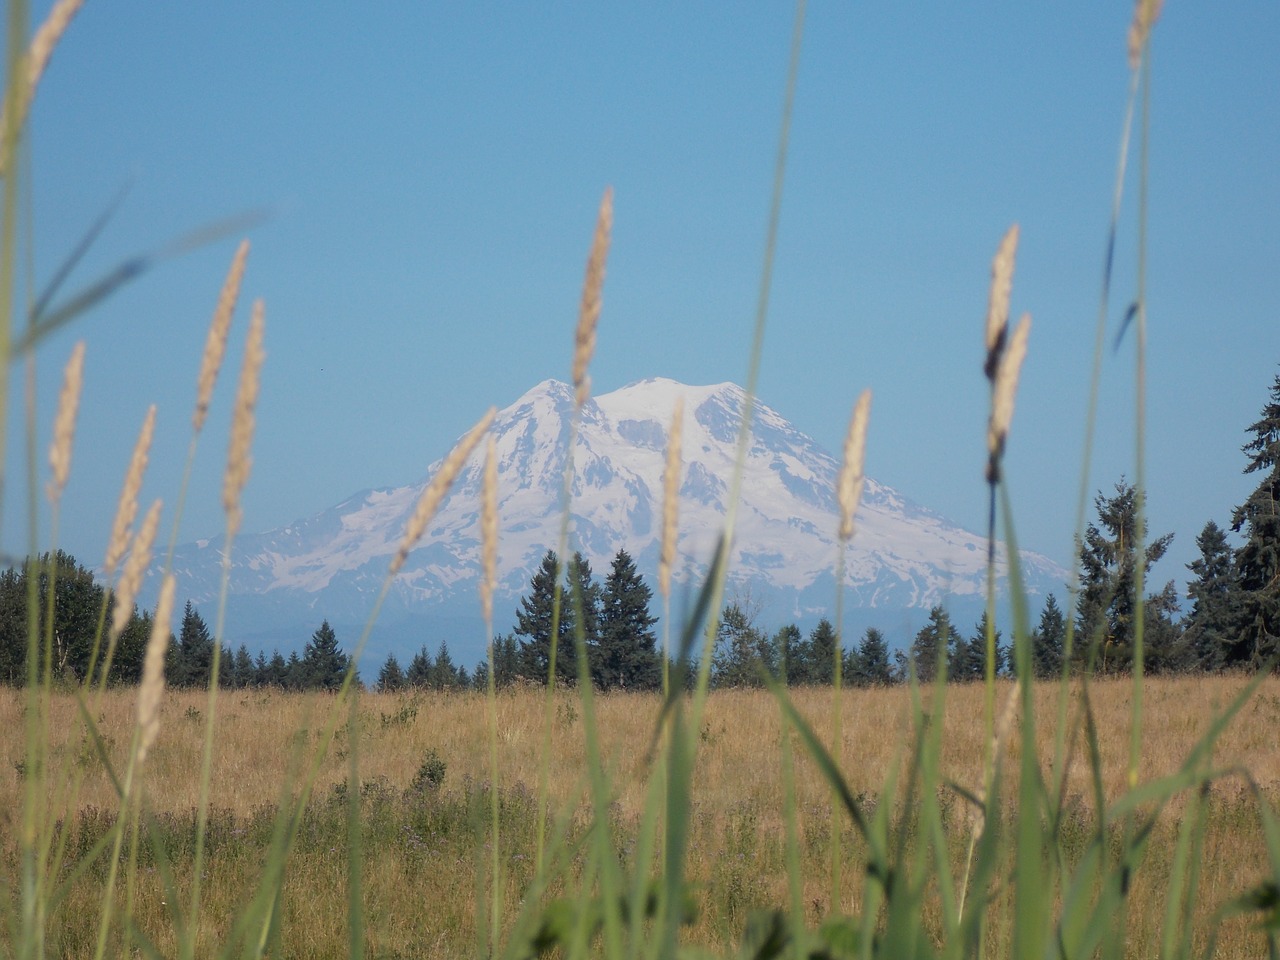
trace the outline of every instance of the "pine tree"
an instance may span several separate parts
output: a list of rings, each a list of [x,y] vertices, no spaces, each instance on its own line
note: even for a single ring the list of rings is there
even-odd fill
[[[550,661],[553,612],[556,584],[561,573],[558,559],[553,551],[548,550],[538,570],[531,580],[529,594],[521,598],[514,635],[521,637],[521,676],[538,683],[547,683]],[[566,590],[561,598],[556,644],[556,683],[575,681],[577,675],[575,653],[573,604]]]
[[[303,662],[296,650],[290,652],[284,674],[284,689],[292,691],[300,691],[308,688],[308,679],[304,670]]]
[[[185,608],[175,653],[172,674],[172,685],[181,688],[194,688],[207,687],[211,676],[214,645],[214,640],[206,624],[192,603],[187,601]]]
[[[1245,502],[1233,512],[1232,531],[1244,534],[1244,543],[1236,553],[1235,562],[1239,587],[1239,628],[1236,641],[1227,648],[1224,659],[1227,665],[1246,664],[1259,667],[1280,649],[1280,375],[1272,383],[1268,402],[1264,405],[1260,419],[1248,428],[1251,438],[1242,448],[1248,459],[1244,473],[1262,473],[1262,480]]]
[[[340,651],[336,634],[325,619],[305,647],[301,665],[304,686],[308,689],[335,691],[341,687],[350,663],[349,657]]]
[[[416,654],[412,657],[406,673],[406,681],[409,686],[420,689],[424,689],[430,686],[434,675],[434,659],[424,644]]]
[[[291,689],[290,664],[278,649],[274,649],[265,676],[265,684],[281,689]],[[293,659],[296,659],[296,654],[293,654]]]
[[[888,646],[881,632],[873,627],[868,627],[850,661],[850,675],[852,683],[861,686],[887,685],[893,681],[889,658]]]
[[[935,678],[940,664],[945,671],[948,663],[948,653],[959,639],[959,635],[952,625],[949,616],[941,606],[934,606],[930,611],[928,623],[918,632],[912,644],[908,659],[914,666],[916,676],[921,683],[932,682]]]
[[[711,668],[711,684],[718,688],[759,687],[763,685],[762,671],[776,673],[776,661],[770,639],[755,626],[753,620],[739,603],[731,603],[721,614]]]
[[[1226,532],[1210,519],[1196,540],[1201,555],[1186,567],[1197,577],[1187,585],[1187,597],[1193,603],[1185,624],[1185,642],[1194,667],[1208,671],[1220,670],[1233,660],[1232,651],[1238,645],[1242,598],[1238,588],[1235,566],[1235,553],[1228,542]]]
[[[241,644],[229,664],[231,668],[230,674],[233,680],[233,685],[238,688],[245,688],[253,685],[254,672],[254,664],[246,645]]]
[[[817,685],[832,685],[834,681],[834,658],[836,654],[838,639],[837,632],[829,620],[822,618],[810,633],[808,640],[809,668],[808,673],[808,682]]]
[[[1035,677],[1039,679],[1051,679],[1061,674],[1066,628],[1065,617],[1054,596],[1051,592],[1046,599],[1037,628],[1032,635],[1032,668]]]
[[[1077,634],[1081,639],[1082,655],[1096,657],[1096,668],[1102,672],[1129,669],[1132,661],[1137,609],[1135,590],[1137,582],[1139,545],[1146,539],[1145,522],[1139,524],[1141,497],[1137,489],[1122,480],[1115,486],[1115,496],[1107,497],[1099,493],[1094,501],[1100,525],[1090,524],[1079,552],[1081,568]],[[1154,652],[1165,640],[1166,624],[1161,623],[1163,589],[1147,600],[1144,635],[1152,634]],[[1143,576],[1165,554],[1174,534],[1166,534],[1148,543],[1143,554]]]
[[[773,646],[778,652],[780,669],[787,685],[791,686],[807,684],[811,666],[808,647],[798,627],[794,624],[787,624],[780,628],[773,637]]]
[[[650,615],[649,605],[653,592],[637,571],[634,561],[625,550],[619,550],[615,556],[600,596],[597,627],[598,637],[592,659],[593,681],[601,689],[657,690],[661,685],[661,660],[656,648],[656,637],[652,628],[658,619]]]
[[[987,634],[989,622],[988,614],[984,611],[970,638],[966,641],[956,635],[949,671],[949,679],[964,681],[985,681],[987,665]],[[1001,674],[1004,664],[1004,652],[1000,642],[1001,636],[998,630],[995,634],[995,674]]]
[[[393,693],[402,690],[406,684],[406,679],[403,671],[394,654],[390,653],[380,670],[377,678],[376,689],[378,693]]]
[[[438,650],[435,662],[431,672],[430,687],[439,690],[449,690],[458,687],[458,673],[448,649],[447,642],[442,640]]]
[[[254,669],[252,686],[259,687],[270,685],[268,666],[268,662],[264,650],[260,650],[254,664]]]

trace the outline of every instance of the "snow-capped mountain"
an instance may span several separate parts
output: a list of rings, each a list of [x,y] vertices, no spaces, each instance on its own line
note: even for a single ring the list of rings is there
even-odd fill
[[[745,392],[735,385],[690,386],[653,378],[587,401],[574,448],[570,548],[581,550],[601,579],[618,549],[625,547],[655,590],[662,512],[662,479],[668,429],[677,397],[684,398],[683,453],[675,610],[697,588],[725,521]],[[231,576],[230,639],[299,647],[322,617],[355,630],[366,619],[428,476],[413,485],[364,491],[315,516],[236,541]],[[803,626],[830,614],[834,602],[838,512],[833,493],[839,462],[772,409],[756,403],[731,552],[729,592],[751,596],[767,628],[793,620]],[[962,629],[980,612],[986,579],[986,540],[905,499],[889,488],[868,478],[846,562],[846,626],[879,622],[889,634],[899,624],[918,623],[935,602],[951,606]],[[516,605],[547,548],[557,546],[561,524],[564,476],[573,412],[573,389],[548,379],[499,413],[492,428],[499,462],[499,587],[495,602],[496,630],[510,629]],[[480,458],[470,461],[393,586],[371,644],[370,654],[447,642],[470,664],[484,644],[478,606]],[[221,542],[202,541],[180,548],[174,560],[181,594],[199,604],[215,600],[221,575]],[[1033,593],[1060,590],[1066,574],[1044,557],[1023,552],[1022,572]]]

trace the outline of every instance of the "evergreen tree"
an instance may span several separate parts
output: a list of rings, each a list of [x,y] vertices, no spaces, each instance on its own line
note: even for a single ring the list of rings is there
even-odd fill
[[[211,676],[214,644],[213,638],[205,622],[191,602],[187,600],[174,657],[171,679],[173,687],[192,688],[207,687]]]
[[[1100,526],[1090,523],[1079,551],[1081,588],[1077,631],[1082,641],[1083,654],[1096,657],[1096,668],[1102,672],[1129,669],[1132,661],[1137,607],[1135,593],[1137,581],[1139,545],[1145,540],[1145,522],[1139,523],[1141,496],[1138,489],[1122,480],[1115,486],[1115,496],[1106,497],[1100,493],[1094,500]],[[1149,635],[1158,642],[1149,646],[1153,652],[1167,640],[1167,624],[1161,622],[1166,613],[1161,600],[1162,590],[1147,601],[1144,635]],[[1143,554],[1143,576],[1165,554],[1174,534],[1166,534],[1148,543]]]
[[[264,675],[264,684],[282,689],[289,689],[289,663],[278,649],[273,649],[272,655]]]
[[[376,689],[378,693],[393,693],[402,690],[406,684],[406,679],[403,671],[394,654],[389,652],[387,659],[380,670],[377,678]]]
[[[873,627],[868,627],[850,661],[851,667],[850,674],[851,682],[859,686],[887,685],[893,681],[890,664],[888,646],[881,632]]]
[[[954,650],[949,669],[949,679],[963,681],[985,681],[987,665],[987,632],[989,623],[988,614],[984,612],[967,643],[956,634]],[[998,630],[995,634],[995,674],[1002,674],[1005,659],[1004,650],[1001,644],[1001,636]]]
[[[1032,635],[1032,668],[1035,677],[1039,679],[1051,679],[1061,674],[1066,628],[1065,617],[1054,596],[1051,592],[1046,599],[1037,628]]]
[[[289,655],[284,673],[284,689],[292,691],[299,691],[307,689],[307,679],[301,659],[296,651],[292,651]]]
[[[435,662],[432,668],[430,686],[438,690],[446,690],[455,689],[459,684],[457,669],[448,650],[447,643],[442,640],[438,650]]]
[[[1251,438],[1242,448],[1248,459],[1244,473],[1259,473],[1263,478],[1250,496],[1233,513],[1232,530],[1244,534],[1244,542],[1235,555],[1235,564],[1240,592],[1238,629],[1235,641],[1224,650],[1225,664],[1260,666],[1280,648],[1280,375],[1272,383],[1268,402],[1264,405],[1260,419],[1248,428]]]
[[[941,606],[934,606],[930,612],[928,622],[917,634],[912,644],[908,658],[914,666],[916,676],[921,683],[932,682],[937,675],[939,664],[945,671],[948,661],[948,653],[959,639],[959,635],[952,625],[949,616]]]
[[[495,688],[500,689],[510,686],[520,675],[520,651],[518,642],[513,633],[508,635],[495,637],[493,642],[494,674]]]
[[[711,670],[711,684],[718,688],[758,687],[763,685],[762,670],[776,675],[776,655],[770,640],[756,625],[740,604],[732,603],[723,612],[719,623]]]
[[[471,687],[476,690],[483,692],[487,690],[489,667],[489,661],[487,657],[478,661],[472,672],[471,679]]]
[[[431,684],[434,676],[434,660],[424,644],[411,660],[406,675],[406,681],[409,686],[420,689],[428,688]]]
[[[521,676],[538,683],[547,683],[550,664],[553,612],[556,586],[561,570],[555,552],[548,550],[538,570],[531,579],[529,595],[521,597],[514,634],[521,638]],[[557,682],[573,682],[577,676],[574,640],[573,604],[566,592],[561,598],[558,628],[556,635],[556,655],[555,672]]]
[[[839,639],[836,630],[829,620],[822,618],[810,633],[808,640],[809,663],[808,682],[818,685],[832,685],[834,681],[834,659]]]
[[[1232,660],[1231,653],[1238,643],[1241,599],[1235,569],[1235,554],[1228,542],[1226,532],[1210,519],[1196,540],[1201,555],[1187,567],[1197,577],[1187,585],[1187,597],[1193,603],[1185,624],[1185,642],[1195,668],[1208,671],[1220,670]]]
[[[241,644],[230,663],[232,668],[230,672],[234,682],[234,686],[238,688],[245,688],[253,685],[255,670],[253,661],[246,646]]]
[[[350,664],[350,658],[340,651],[337,636],[325,619],[305,647],[301,665],[304,688],[335,691],[341,687]]]
[[[25,575],[13,567],[0,572],[0,682],[15,686],[24,684],[26,675],[27,643],[28,626],[26,613],[27,605]]]
[[[773,637],[773,646],[777,650],[781,672],[787,685],[792,686],[805,684],[809,682],[808,678],[811,667],[808,648],[798,627],[794,624],[787,624],[780,628]]]
[[[270,685],[268,662],[264,650],[260,650],[254,664],[254,668],[252,685],[256,687],[261,687]]]
[[[597,627],[598,635],[592,660],[592,673],[595,684],[602,690],[621,688],[636,690],[655,690],[661,687],[661,657],[656,648],[656,637],[652,628],[658,619],[650,615],[649,604],[653,593],[639,573],[633,560],[625,550],[619,550],[613,560],[600,597]]]

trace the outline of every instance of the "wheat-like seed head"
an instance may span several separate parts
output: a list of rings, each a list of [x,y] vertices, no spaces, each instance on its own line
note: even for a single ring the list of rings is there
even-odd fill
[[[16,106],[17,113],[13,125],[16,133],[24,124],[40,80],[52,56],[53,51],[74,16],[83,4],[84,0],[58,0],[44,22],[36,32],[28,48],[26,61],[25,88]],[[6,96],[0,110],[0,132],[7,133],[9,127],[8,106],[11,98]],[[6,170],[10,157],[7,146],[0,158],[0,175]]]
[[[837,485],[837,499],[840,511],[839,538],[845,542],[850,541],[854,533],[854,520],[865,482],[864,472],[865,446],[872,392],[868,389],[862,392],[855,404],[845,440],[843,462]]]
[[[1148,39],[1151,30],[1161,13],[1163,0],[1136,0],[1134,16],[1128,35],[1128,57],[1130,69],[1137,69],[1143,49]]]
[[[667,454],[663,472],[663,522],[659,566],[659,585],[662,595],[669,598],[672,565],[674,561],[678,531],[678,502],[682,459],[681,450],[683,419],[683,398],[677,398],[674,406],[668,442]]]
[[[153,436],[156,413],[156,408],[154,404],[149,407],[133,451],[118,502],[104,564],[104,574],[108,578],[114,574],[117,564],[127,548],[131,529],[137,513],[138,497],[149,456],[149,450]]]
[[[134,602],[152,557],[152,548],[158,527],[162,503],[158,498],[152,505],[145,516],[128,558],[124,565],[116,587],[111,626],[108,636],[108,646],[114,645],[127,625],[132,614]]]
[[[406,525],[406,530],[400,546],[390,563],[389,576],[396,576],[416,543],[420,539],[460,471],[496,416],[496,409],[491,407],[468,434],[464,436],[446,458],[437,472],[423,492],[413,514]]]
[[[198,377],[198,395],[193,417],[193,428],[196,433],[200,432],[206,420],[216,380],[224,357],[230,325],[238,299],[249,248],[249,242],[246,238],[238,247],[221,291],[208,331]]]
[[[985,336],[986,359],[984,365],[984,373],[990,381],[994,380],[1006,339],[1012,282],[1019,236],[1019,226],[1015,224],[1008,229],[999,246],[992,264],[992,277],[986,321]]]
[[[81,340],[75,346],[65,368],[64,379],[55,420],[54,435],[49,454],[52,476],[47,488],[47,494],[51,503],[56,505],[65,486],[69,473],[77,412],[83,384],[83,366],[85,346]]]
[[[254,305],[250,327],[247,338],[232,427],[226,471],[224,476],[223,503],[227,516],[229,538],[234,535],[242,521],[241,495],[248,478],[252,462],[250,452],[255,423],[254,412],[259,391],[261,366],[265,358],[263,346],[264,310],[262,300],[257,300]]]
[[[1021,366],[1025,357],[1031,321],[1030,314],[1024,314],[1001,358],[994,384],[987,442],[989,455],[986,477],[989,484],[998,482],[1000,474],[1000,463],[1011,423]]]
[[[480,591],[483,616],[487,627],[492,623],[493,596],[495,591],[498,535],[497,484],[498,479],[496,445],[491,433],[488,437],[482,487],[481,506],[482,572]]]
[[[575,334],[575,347],[572,370],[576,404],[582,407],[591,391],[587,370],[595,348],[597,327],[601,308],[601,298],[612,223],[612,189],[607,187],[600,206],[596,228],[588,260],[580,307],[579,319]]]
[[[158,736],[160,725],[160,710],[164,689],[164,666],[169,642],[175,587],[174,574],[167,574],[162,584],[155,615],[144,658],[142,679],[139,690],[137,720],[139,731],[137,762],[141,765]]]

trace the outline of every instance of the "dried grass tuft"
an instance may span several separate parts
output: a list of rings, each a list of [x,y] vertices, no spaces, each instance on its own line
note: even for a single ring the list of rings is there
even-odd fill
[[[672,564],[674,563],[678,531],[678,514],[679,492],[682,458],[681,450],[684,406],[682,398],[677,398],[673,411],[663,475],[663,522],[659,566],[659,585],[661,594],[669,599]]]
[[[612,224],[612,188],[607,188],[600,206],[596,228],[588,260],[581,301],[579,319],[575,334],[575,347],[572,371],[576,404],[582,407],[590,393],[590,382],[587,371],[596,343],[596,335],[601,306],[601,297]]]
[[[175,589],[176,583],[173,574],[167,574],[162,585],[143,664],[143,672],[138,698],[137,720],[139,731],[137,762],[141,765],[158,736],[160,725],[160,709],[164,691],[164,667],[169,641]]]
[[[445,459],[439,470],[425,489],[406,527],[406,531],[400,546],[390,563],[389,576],[396,576],[407,559],[409,553],[423,534],[468,458],[488,429],[496,414],[496,409],[491,407],[469,433],[463,437]]]
[[[215,384],[225,353],[230,325],[238,299],[249,248],[248,239],[241,242],[235,254],[216,306],[209,328],[198,377],[198,395],[193,417],[193,428],[196,433],[201,432],[207,416]]]
[[[498,530],[497,489],[497,464],[496,445],[493,436],[488,435],[481,498],[482,577],[480,587],[480,596],[483,616],[487,627],[492,622],[493,598],[496,582]]]
[[[227,514],[228,537],[234,536],[242,521],[241,495],[248,478],[252,463],[250,452],[255,423],[254,412],[259,392],[261,367],[266,355],[263,348],[264,318],[263,301],[257,300],[254,305],[250,327],[247,338],[236,403],[223,490],[223,505]]]
[[[1128,35],[1128,58],[1130,69],[1137,69],[1140,62],[1143,50],[1149,38],[1150,32],[1161,13],[1164,0],[1137,0],[1133,19]]]
[[[162,503],[157,499],[150,508],[144,519],[116,586],[111,625],[108,637],[108,646],[113,647],[127,625],[132,614],[134,603],[144,575],[151,562],[153,545],[159,522]]]
[[[1001,358],[994,385],[987,441],[989,456],[986,474],[987,483],[995,484],[1000,476],[1000,465],[1011,423],[1021,366],[1025,357],[1031,321],[1030,314],[1024,314]]]
[[[49,456],[52,475],[46,493],[51,503],[56,505],[64,489],[69,474],[77,413],[83,385],[84,342],[80,341],[75,346],[64,370],[64,379],[55,420],[54,433]]]
[[[108,578],[114,574],[116,567],[128,546],[131,528],[137,513],[138,497],[149,458],[149,451],[153,437],[156,413],[156,408],[153,403],[148,409],[134,449],[118,502],[104,564],[104,574]]]
[[[1018,224],[1014,224],[1008,229],[999,246],[992,264],[992,278],[986,322],[985,337],[986,358],[984,365],[984,372],[989,381],[994,381],[1006,340],[1012,281],[1020,232]]]
[[[854,520],[865,482],[864,469],[866,438],[872,394],[869,389],[862,392],[855,404],[844,444],[844,458],[837,485],[837,497],[840,513],[839,538],[845,542],[851,541],[854,531]]]
[[[11,131],[16,139],[17,133],[24,125],[39,83],[57,45],[75,15],[83,5],[84,0],[58,0],[44,22],[36,32],[27,51],[25,85],[16,101],[16,114],[10,131],[9,105],[15,102],[12,96],[6,96],[0,111],[0,133],[7,137]],[[0,157],[0,175],[6,171],[11,155],[11,145],[6,145]]]

